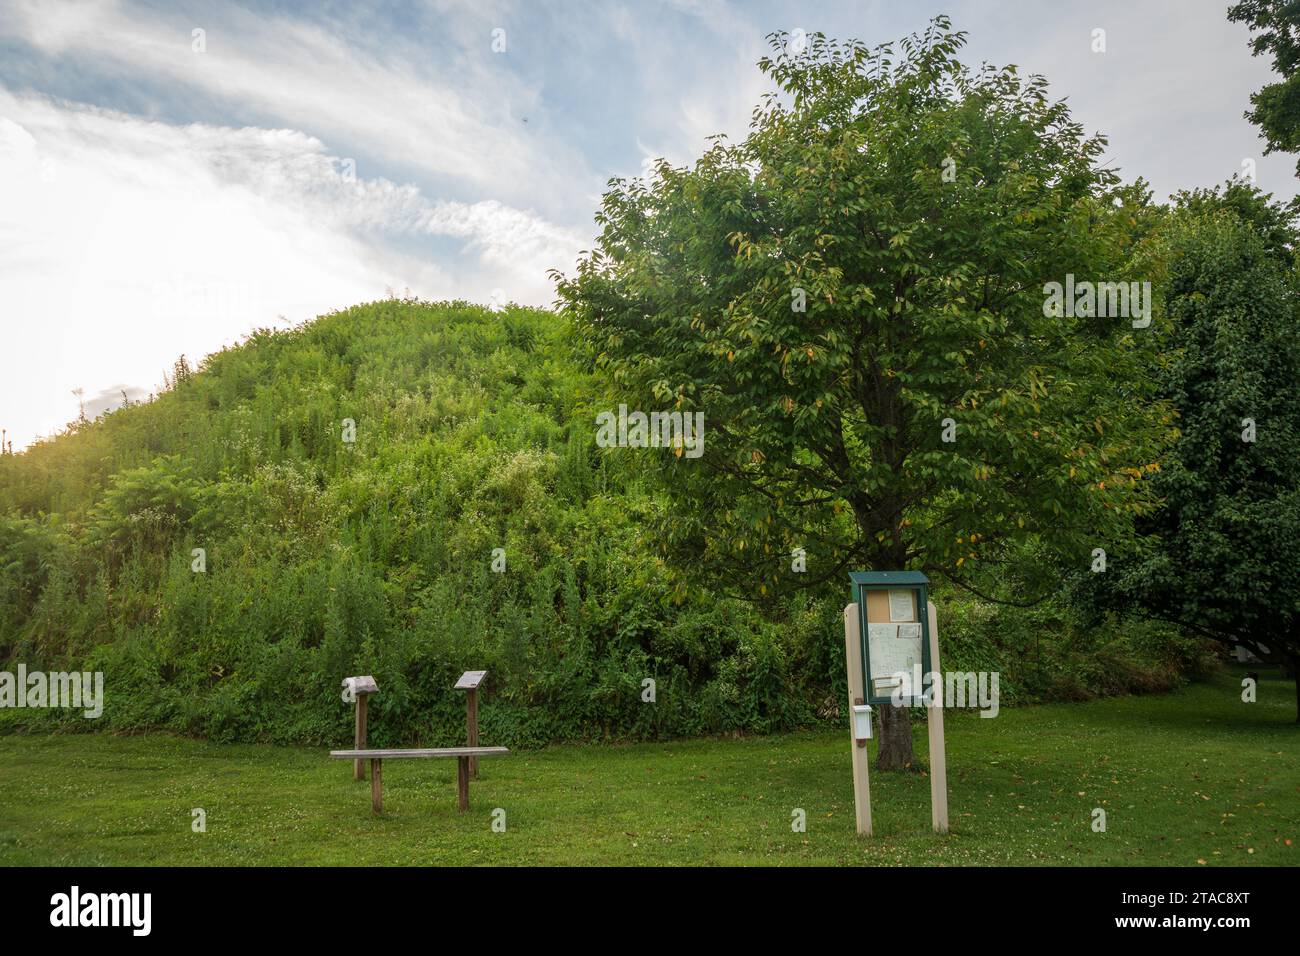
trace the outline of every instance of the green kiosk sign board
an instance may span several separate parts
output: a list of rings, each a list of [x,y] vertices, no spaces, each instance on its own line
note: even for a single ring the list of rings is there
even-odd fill
[[[868,754],[873,708],[879,716],[892,706],[897,692],[900,704],[928,706],[927,730],[929,741],[932,823],[935,833],[948,833],[948,815],[942,694],[922,696],[923,675],[940,670],[937,611],[928,601],[928,579],[920,572],[908,571],[851,572],[852,600],[844,609],[844,633],[856,827],[859,835],[872,836]]]
[[[904,703],[919,704],[922,687],[917,675],[923,675],[931,670],[928,604],[928,578],[920,572],[913,571],[851,572],[860,629],[862,676],[867,702],[874,705],[889,704],[900,687],[906,692]]]

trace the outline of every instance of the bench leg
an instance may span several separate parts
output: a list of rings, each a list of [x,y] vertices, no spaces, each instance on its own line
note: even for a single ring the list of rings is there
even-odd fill
[[[466,811],[469,806],[469,758],[461,755],[457,758],[458,772],[458,804],[460,812]]]
[[[371,759],[371,766],[372,812],[377,813],[382,812],[382,794],[381,771],[382,762],[381,759]]]

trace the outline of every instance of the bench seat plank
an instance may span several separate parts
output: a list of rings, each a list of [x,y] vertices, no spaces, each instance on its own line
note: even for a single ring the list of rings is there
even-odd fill
[[[509,749],[505,747],[453,747],[447,748],[402,749],[355,749],[330,751],[331,759],[382,759],[462,757],[509,754]]]

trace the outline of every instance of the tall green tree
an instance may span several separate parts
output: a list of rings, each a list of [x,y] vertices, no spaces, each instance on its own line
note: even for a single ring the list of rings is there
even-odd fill
[[[1149,546],[1131,556],[1119,555],[1095,589],[1107,606],[1136,609],[1232,647],[1240,644],[1295,676],[1300,662],[1300,581],[1296,575],[1296,543],[1300,538],[1300,406],[1295,397],[1300,375],[1300,295],[1293,253],[1300,238],[1290,213],[1253,187],[1236,181],[1224,189],[1181,193],[1168,228],[1170,268],[1166,310],[1171,329],[1167,362],[1155,371],[1160,393],[1177,408],[1179,435],[1160,471],[1147,479],[1162,506],[1138,521]]]
[[[1047,304],[1048,282],[1150,280],[1155,261],[1142,240],[1152,214],[1141,187],[1125,187],[1098,163],[1105,140],[1086,136],[1062,102],[1050,102],[1042,77],[1020,78],[1015,67],[968,69],[956,59],[966,37],[938,17],[923,34],[874,48],[813,35],[797,48],[779,33],[759,67],[777,86],[754,111],[749,136],[736,145],[719,138],[691,169],[660,163],[649,180],[612,181],[597,217],[601,238],[572,277],[557,276],[560,299],[592,364],[605,373],[613,400],[644,410],[704,412],[704,452],[697,459],[668,448],[657,456],[670,503],[657,530],[668,567],[705,575],[757,600],[773,600],[804,586],[846,588],[848,570],[919,568],[964,584],[973,563],[993,560],[1006,545],[1033,537],[1078,564],[1126,529],[1147,498],[1136,477],[1152,460],[1163,424],[1143,377],[1153,331],[1085,303]],[[883,708],[879,767],[913,763],[906,711]]]
[[[1228,10],[1228,20],[1248,24],[1253,34],[1250,44],[1253,55],[1272,54],[1274,70],[1282,76],[1281,80],[1266,85],[1251,96],[1252,109],[1244,115],[1262,130],[1266,140],[1266,153],[1276,152],[1293,153],[1300,151],[1300,3],[1295,0],[1241,0]],[[1300,175],[1300,161],[1296,169]]]

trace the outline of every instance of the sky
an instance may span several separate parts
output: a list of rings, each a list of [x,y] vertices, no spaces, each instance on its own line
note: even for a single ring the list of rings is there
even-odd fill
[[[180,354],[195,362],[260,327],[288,327],[330,311],[392,295],[547,306],[553,303],[552,267],[566,273],[597,235],[593,217],[609,178],[639,176],[657,156],[681,166],[696,159],[713,133],[743,139],[752,109],[769,87],[755,65],[774,30],[818,32],[873,44],[900,39],[942,12],[969,35],[965,62],[1015,63],[1023,73],[1042,73],[1088,131],[1110,137],[1105,163],[1149,182],[1160,200],[1179,189],[1221,183],[1252,161],[1259,186],[1285,200],[1296,194],[1295,157],[1263,154],[1263,141],[1243,116],[1251,93],[1274,78],[1267,58],[1250,56],[1247,28],[1226,21],[1227,0],[1102,0],[1074,6],[1051,2],[726,2],[722,0],[565,0],[375,3],[76,3],[0,0],[0,420],[16,450],[62,429],[84,407],[88,416],[155,392]],[[1105,52],[1093,50],[1098,29],[1105,31]]]

